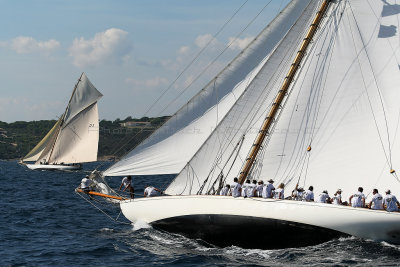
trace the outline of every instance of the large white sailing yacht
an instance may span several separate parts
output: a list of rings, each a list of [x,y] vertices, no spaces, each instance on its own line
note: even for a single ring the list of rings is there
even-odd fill
[[[103,177],[133,175],[178,174],[168,186],[163,196],[149,198],[121,199],[120,204],[122,212],[131,222],[144,221],[157,228],[201,239],[219,245],[234,245],[265,248],[309,245],[326,241],[334,237],[351,235],[362,238],[400,244],[400,213],[302,201],[222,196],[215,195],[224,184],[232,184],[235,176],[242,184],[246,179],[267,180],[271,178],[278,183],[284,183],[287,195],[298,183],[304,187],[313,184],[316,195],[327,189],[331,194],[341,187],[344,200],[357,191],[358,186],[364,187],[368,199],[373,188],[383,190],[390,188],[394,194],[400,195],[400,181],[397,174],[400,162],[400,51],[399,20],[400,6],[393,0],[293,0],[278,15],[249,45],[206,86],[154,133],[120,160],[102,173]],[[191,129],[197,129],[197,134],[192,134]]]

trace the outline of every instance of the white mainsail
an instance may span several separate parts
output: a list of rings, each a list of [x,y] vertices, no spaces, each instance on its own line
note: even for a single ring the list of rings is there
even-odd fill
[[[399,129],[400,115],[400,92],[398,88],[400,84],[399,65],[400,67],[399,6],[395,1],[333,1],[329,17],[321,28],[320,34],[309,54],[295,85],[269,144],[266,150],[260,178],[270,177],[285,183],[292,189],[299,180],[302,186],[314,185],[316,195],[326,188],[332,195],[338,187],[344,191],[343,195],[347,197],[356,192],[359,185],[364,187],[366,193],[370,193],[376,187],[383,193],[388,188],[395,192],[400,192],[400,182],[395,172],[391,173],[391,169],[399,171],[400,151]],[[306,151],[310,144],[311,152]]]
[[[367,193],[377,186],[382,191],[387,188],[400,192],[400,184],[396,174],[389,170],[395,169],[400,156],[399,128],[400,116],[400,92],[395,89],[400,83],[399,68],[400,64],[399,33],[392,28],[399,26],[399,10],[394,1],[354,1],[333,1],[326,17],[313,41],[312,47],[302,64],[301,71],[291,89],[291,93],[279,117],[273,133],[266,142],[252,173],[252,178],[266,179],[271,178],[278,182],[284,182],[290,191],[300,179],[300,184],[304,186],[313,185],[317,194],[326,189],[333,194],[337,188],[343,189],[345,198],[355,192],[358,186],[363,186]],[[256,100],[268,92],[261,92],[247,108],[233,107],[241,111],[229,121],[221,123],[221,131],[216,131],[216,136],[208,140],[202,148],[165,191],[170,194],[195,194],[209,176],[202,193],[206,193],[221,171],[221,167],[226,166],[222,171],[226,177],[228,169],[233,167],[225,182],[230,183],[239,172],[256,134],[249,129],[254,124],[257,130],[267,112],[251,115],[254,119],[242,128],[238,129],[241,122],[240,114],[251,114],[256,109],[266,107],[273,101],[267,95],[263,101]],[[302,33],[311,22],[306,22],[299,26],[300,19],[266,63],[266,66],[277,57],[281,50],[291,54],[292,59],[297,52],[298,44],[291,50],[285,47],[297,43],[289,36],[295,32],[304,37]],[[274,98],[288,68],[287,64],[282,73],[264,79],[265,91],[272,90]],[[227,135],[225,123],[246,135],[237,160],[233,163],[235,157],[230,157],[233,146],[240,138],[239,133]],[[261,70],[254,83],[262,79],[263,71]],[[252,98],[244,94],[242,98],[248,101]],[[216,158],[214,163],[206,158]],[[258,87],[254,85],[253,95]],[[281,55],[283,63],[287,59]],[[311,144],[311,152],[306,151]]]
[[[256,39],[202,90],[175,114],[159,129],[148,138],[119,161],[104,172],[104,176],[140,175],[163,174],[179,173],[208,138],[237,101],[256,77],[271,53],[311,1],[294,0],[255,38]]]
[[[41,142],[43,142],[39,149],[34,148],[36,163],[45,162],[51,164],[66,164],[97,161],[97,157],[99,134],[99,122],[97,102],[103,95],[93,86],[83,72],[74,90],[69,103],[64,114],[48,134]],[[40,153],[40,156],[36,156]]]

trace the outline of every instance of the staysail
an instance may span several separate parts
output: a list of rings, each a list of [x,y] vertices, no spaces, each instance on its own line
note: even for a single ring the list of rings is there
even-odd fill
[[[255,38],[256,39],[204,88],[175,114],[159,129],[148,138],[119,161],[104,172],[104,176],[139,175],[166,174],[179,173],[198,150],[214,131],[255,78],[263,67],[270,54],[309,4],[310,1],[303,1],[297,0],[292,2]]]
[[[53,138],[57,133],[57,132],[62,120],[61,121],[61,117],[55,124],[52,128],[40,142],[23,158],[22,161],[27,162],[33,161],[37,161],[44,150],[49,144]]]
[[[37,155],[40,151],[40,155],[37,159],[36,164],[45,162],[51,164],[90,162],[97,160],[97,155],[99,135],[99,123],[97,102],[103,95],[93,86],[83,72],[74,90],[69,103],[64,114],[56,124],[41,142],[40,150],[35,147],[30,153]]]

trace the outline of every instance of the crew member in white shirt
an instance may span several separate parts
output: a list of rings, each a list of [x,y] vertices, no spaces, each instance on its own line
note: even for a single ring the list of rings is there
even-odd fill
[[[123,187],[125,189],[121,190],[124,192],[124,191],[128,190],[132,199],[134,198],[134,190],[132,178],[131,176],[128,176],[123,178],[119,189],[120,191]]]
[[[273,196],[273,190],[275,190],[275,187],[273,185],[274,182],[271,178],[269,181],[268,179],[268,184],[265,185],[263,189],[262,196],[264,198],[272,198]]]
[[[342,199],[341,195],[342,191],[341,189],[338,189],[335,193],[333,197],[332,198],[332,204],[337,205],[342,205]]]
[[[305,191],[303,198],[304,202],[305,201],[311,202],[309,201],[314,201],[314,199],[313,186],[309,186],[308,190]]]
[[[231,187],[232,196],[236,198],[237,197],[241,196],[242,188],[241,184],[238,183],[238,178],[236,177],[235,176],[234,181]]]
[[[386,194],[383,200],[384,207],[387,211],[391,212],[396,211],[400,210],[399,209],[400,204],[395,196],[391,194],[391,192],[389,189],[385,191]]]
[[[242,187],[241,196],[243,197],[247,197],[248,188],[252,185],[251,184],[249,178],[245,183],[243,183]]]
[[[230,185],[228,184],[223,188],[221,189],[220,194],[222,196],[227,196],[231,194],[230,189]]]
[[[358,192],[353,195],[349,198],[349,203],[350,203],[352,207],[365,207],[365,195],[362,193],[364,188],[360,187],[358,189]]]
[[[262,197],[263,187],[264,189],[264,184],[262,180],[260,180],[259,179],[258,184],[256,187],[256,192],[255,196],[258,197]]]
[[[284,199],[284,185],[282,182],[275,191],[274,194],[274,199]]]
[[[317,197],[316,202],[319,203],[331,203],[331,199],[330,198],[327,190],[325,190]]]
[[[90,190],[90,185],[91,187],[93,183],[92,180],[90,180],[88,175],[86,175],[81,181],[80,188],[86,193],[88,193]]]
[[[304,191],[305,190],[301,187],[298,187],[298,183],[297,183],[294,190],[292,192],[292,200],[301,201],[303,197]]]
[[[371,201],[368,206],[370,209],[379,210],[383,210],[383,197],[378,193],[378,189],[373,189],[373,196]]]
[[[161,194],[161,190],[158,189],[152,186],[147,186],[144,191],[144,197],[151,197],[159,195],[160,192]]]
[[[255,180],[253,180],[252,183],[250,183],[247,187],[246,197],[254,197],[255,195],[256,188],[257,184],[257,181]]]

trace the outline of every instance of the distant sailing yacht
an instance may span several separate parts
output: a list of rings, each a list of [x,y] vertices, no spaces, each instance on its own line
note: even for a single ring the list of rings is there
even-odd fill
[[[382,192],[389,187],[395,194],[400,195],[400,181],[396,171],[400,163],[400,51],[399,20],[400,6],[393,0],[293,0],[285,8],[242,52],[205,87],[156,131],[119,161],[103,172],[102,176],[146,175],[179,173],[166,189],[164,196],[131,200],[121,199],[120,206],[123,213],[131,222],[144,221],[157,228],[201,239],[221,246],[238,245],[244,247],[271,248],[303,246],[323,242],[335,237],[351,235],[362,238],[400,244],[400,213],[301,201],[223,196],[216,195],[225,184],[232,184],[234,176],[239,178],[241,184],[247,179],[274,180],[285,185],[286,195],[299,183],[302,187],[312,185],[316,195],[327,189],[332,195],[340,187],[343,191],[343,199],[347,200],[362,185],[367,193],[376,187]],[[197,129],[195,135],[191,129]]]
[[[90,162],[97,161],[97,157],[99,136],[99,122],[97,101],[103,96],[92,84],[84,73],[82,73],[72,93],[70,100],[64,113],[48,133],[22,160],[24,162],[30,162],[35,161],[35,164],[25,164],[29,169],[36,170],[73,170],[82,169],[82,162]]]

